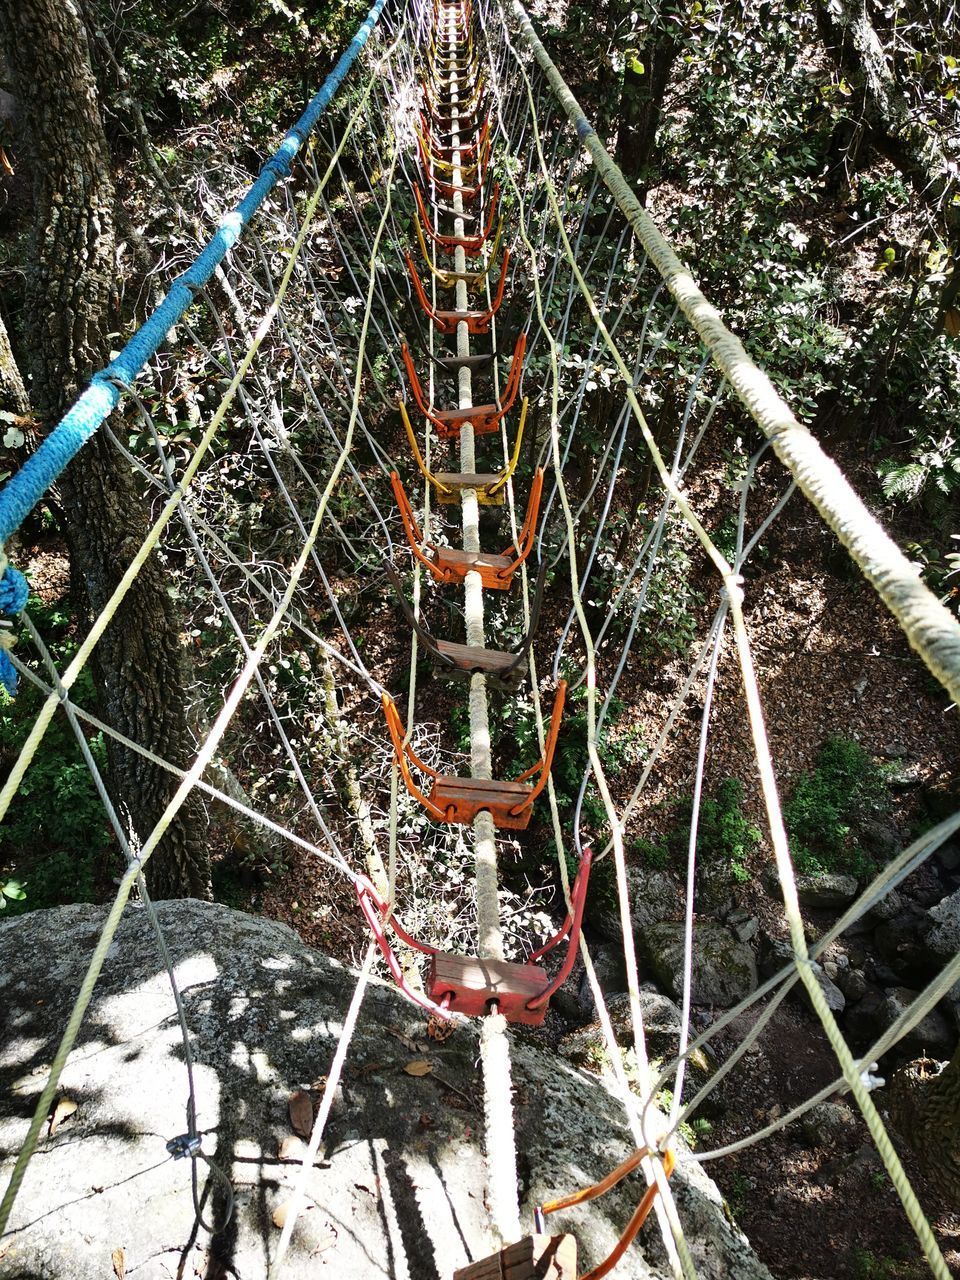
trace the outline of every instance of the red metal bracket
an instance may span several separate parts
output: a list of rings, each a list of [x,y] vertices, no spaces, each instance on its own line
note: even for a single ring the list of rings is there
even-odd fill
[[[457,248],[463,248],[466,256],[472,258],[479,256],[492,231],[500,196],[500,185],[495,183],[492,189],[484,230],[474,235],[461,237],[441,234],[435,231],[422,193],[418,185],[414,184],[413,189],[422,227],[433,242],[446,251],[452,253]]]
[[[393,979],[400,990],[406,997],[435,1016],[450,1022],[449,1001],[436,1002],[429,996],[424,996],[413,989],[408,983],[382,926],[386,920],[402,942],[414,949],[433,957],[438,954],[436,950],[421,943],[406,932],[370,882],[361,878],[356,885],[359,904]]]

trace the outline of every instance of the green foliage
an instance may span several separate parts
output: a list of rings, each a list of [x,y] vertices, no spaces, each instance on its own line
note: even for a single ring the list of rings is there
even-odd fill
[[[928,1273],[925,1267],[912,1261],[906,1261],[885,1255],[881,1256],[861,1247],[854,1247],[852,1258],[856,1280],[917,1280]]]
[[[827,739],[817,757],[813,769],[800,775],[783,810],[795,865],[804,874],[844,872],[861,875],[870,871],[873,865],[853,839],[857,822],[884,812],[889,803],[883,771],[859,743],[838,735]]]
[[[731,777],[723,781],[714,795],[702,797],[698,825],[697,851],[700,859],[714,866],[725,866],[734,880],[744,883],[749,877],[747,866],[749,855],[761,838],[760,829],[747,818],[743,808],[744,790],[739,780]],[[681,867],[685,863],[689,842],[692,812],[692,796],[679,797],[671,806],[675,813],[674,821],[667,834],[661,839],[640,838],[632,843],[632,851],[650,868],[659,869],[671,864]]]
[[[698,847],[704,855],[726,864],[735,880],[742,883],[750,879],[747,864],[748,856],[762,836],[759,828],[748,820],[743,811],[744,791],[740,781],[732,777],[724,780],[714,797],[707,797],[702,801],[698,831]]]
[[[111,846],[111,835],[99,796],[65,716],[53,719],[0,829],[0,872],[6,915],[73,902],[95,901],[97,876],[101,872]],[[15,699],[0,693],[0,759],[9,769],[22,747],[42,703],[41,693],[23,681]],[[75,647],[69,631],[69,617],[60,607],[46,608],[38,603],[31,611],[59,663],[70,657]],[[74,687],[74,698],[80,705],[91,704],[92,680],[85,670]],[[106,748],[101,734],[88,740],[98,767],[106,767]]]

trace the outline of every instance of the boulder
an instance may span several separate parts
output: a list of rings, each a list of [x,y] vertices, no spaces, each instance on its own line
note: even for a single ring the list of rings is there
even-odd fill
[[[37,1155],[27,1168],[0,1260],[0,1277],[39,1280],[101,1280],[113,1270],[148,1280],[177,1275],[263,1277],[276,1250],[280,1217],[300,1165],[292,1162],[291,1095],[304,1092],[308,1118],[340,1039],[357,974],[307,947],[288,927],[212,904],[180,900],[157,905],[177,975],[193,1045],[198,1114],[203,1150],[229,1175],[237,1201],[229,1227],[215,1236],[195,1220],[189,1162],[168,1157],[166,1141],[185,1132],[186,1080],[181,1037],[167,976],[142,909],[130,907],[123,918],[61,1079],[59,1096],[76,1105],[52,1133],[45,1127]],[[340,1280],[366,1280],[375,1275],[446,1280],[454,1269],[494,1251],[495,1241],[485,1203],[483,1092],[478,1070],[478,1024],[474,1021],[440,1042],[427,1036],[425,1015],[375,979],[366,993],[316,1165],[309,1174],[307,1209],[298,1223],[282,1274],[296,1280],[328,1273]],[[80,904],[0,924],[0,990],[4,1024],[0,1055],[0,1175],[6,1183],[107,910]],[[521,1222],[530,1223],[533,1205],[604,1175],[634,1147],[620,1107],[605,1087],[536,1044],[532,1034],[510,1030],[516,1133],[524,1174]],[[701,1276],[770,1280],[740,1232],[724,1219],[720,1193],[698,1166],[682,1162],[671,1182]],[[636,1204],[631,1180],[570,1216],[586,1267],[606,1255]],[[670,1274],[653,1225],[620,1263],[617,1275],[649,1280]],[[205,1224],[222,1220],[225,1196],[200,1162]]]
[[[926,912],[930,926],[924,938],[925,948],[935,962],[941,962],[950,959],[960,951],[960,890],[956,890]]]
[[[902,913],[905,905],[902,897],[896,889],[890,890],[872,906],[867,914],[869,919],[876,923],[886,922],[893,919]]]
[[[936,856],[943,868],[949,873],[957,872],[960,868],[960,845],[957,841],[951,840],[942,844],[936,852]]]
[[[888,823],[872,818],[867,818],[858,823],[857,834],[864,847],[885,862],[889,861],[903,848],[903,840],[897,828]]]
[[[678,918],[682,910],[679,891],[673,879],[667,872],[633,865],[626,868],[634,935],[644,925]],[[615,891],[598,896],[596,902],[588,896],[587,915],[590,926],[605,938],[616,943],[622,940],[620,916]]]
[[[639,1004],[649,1058],[655,1069],[670,1062],[678,1052],[682,1022],[681,1010],[672,1000],[649,986],[639,990]],[[571,1032],[562,1038],[558,1046],[561,1053],[576,1065],[600,1075],[608,1071],[610,1066],[607,1048],[599,1020],[595,1020],[587,1026]],[[717,1065],[712,1055],[700,1047],[689,1054],[682,1099],[689,1101],[714,1073]],[[606,1004],[618,1046],[628,1051],[634,1044],[629,994],[614,995]],[[697,1109],[700,1115],[715,1115],[720,1101],[714,1093]],[[689,1039],[695,1039],[697,1027],[691,1027]]]
[[[729,1008],[751,993],[757,987],[757,970],[753,951],[748,945],[740,942],[722,925],[698,922],[693,937],[692,1002],[697,1005]],[[649,925],[640,931],[643,953],[658,984],[676,999],[682,999],[683,983],[684,929],[680,924],[664,923]]]
[[[956,1031],[947,1018],[934,1008],[899,1042],[896,1048],[914,1055],[924,1055],[936,1058],[949,1058],[956,1044],[957,1038]],[[903,1014],[918,997],[919,992],[903,987],[896,987],[886,992],[879,1013],[881,1029],[886,1030]]]
[[[725,922],[734,933],[740,942],[746,943],[753,940],[759,932],[759,918],[748,911],[743,909],[736,909],[728,913]]]
[[[849,968],[839,972],[837,976],[837,983],[845,998],[848,1003],[855,1003],[865,995],[867,988],[867,979],[862,969]]]
[[[850,1105],[843,1101],[825,1101],[814,1106],[803,1115],[801,1122],[804,1133],[811,1147],[828,1147],[831,1151],[838,1145],[856,1134],[858,1127],[858,1116]]]
[[[625,963],[622,947],[608,945],[592,947],[591,954],[598,981],[605,997],[625,991],[626,981]],[[590,1017],[596,1008],[589,982],[584,970],[581,978],[578,993],[578,1003],[581,1016]]]
[[[815,875],[797,875],[796,880],[798,897],[801,905],[817,909],[835,908],[844,906],[851,902],[858,892],[858,882],[856,877],[843,874],[825,874]]]
[[[846,1003],[844,995],[841,990],[827,974],[824,969],[818,962],[814,961],[811,965],[819,986],[825,997],[827,1005],[831,1012],[838,1015],[844,1011]],[[807,1006],[812,1008],[812,1002],[807,987],[798,982],[796,990],[800,997]]]
[[[792,946],[788,940],[764,934],[760,958],[760,974],[765,979],[772,977],[787,965],[793,962],[794,954]],[[842,990],[827,975],[820,963],[813,961],[812,967],[821,989],[826,997],[828,1006],[836,1015],[844,1010],[846,1002]],[[810,1000],[805,986],[798,980],[793,989],[794,994],[810,1008]],[[839,968],[834,960],[829,962],[839,978]]]
[[[848,1041],[859,1051],[865,1050],[877,1040],[884,1027],[883,1016],[885,993],[869,985],[859,1001],[846,1010],[844,1026]]]
[[[879,962],[875,967],[881,981],[884,976],[881,971],[884,965],[896,976],[896,982],[924,982],[937,971],[945,957],[938,958],[937,949],[930,946],[930,919],[935,908],[928,913],[909,906],[903,912],[879,926],[874,932],[873,941]]]

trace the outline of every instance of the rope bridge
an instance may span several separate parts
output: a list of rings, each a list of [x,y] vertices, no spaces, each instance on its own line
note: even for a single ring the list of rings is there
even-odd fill
[[[31,660],[13,654],[10,622],[3,631],[4,683],[19,675],[42,692],[42,706],[0,795],[0,816],[6,814],[55,715],[66,716],[127,862],[0,1207],[4,1230],[127,900],[137,887],[170,977],[191,1073],[190,1032],[143,872],[191,792],[219,802],[353,884],[370,936],[294,1197],[270,1267],[279,1276],[378,952],[399,987],[440,1023],[480,1017],[489,1207],[497,1255],[459,1270],[460,1279],[535,1274],[549,1255],[559,1276],[578,1274],[574,1234],[548,1236],[541,1213],[523,1237],[511,1099],[510,1024],[540,1022],[580,950],[637,1153],[601,1183],[543,1205],[543,1213],[572,1208],[639,1167],[648,1185],[616,1251],[585,1274],[606,1274],[653,1211],[675,1276],[696,1277],[696,1242],[687,1240],[668,1177],[675,1163],[717,1159],[761,1141],[840,1088],[852,1092],[935,1277],[950,1273],[871,1096],[873,1064],[925,1016],[960,977],[956,956],[863,1057],[854,1057],[828,1007],[812,962],[960,826],[960,815],[933,829],[891,861],[814,948],[806,942],[744,611],[744,567],[798,486],[837,535],[952,698],[960,697],[960,631],[712,308],[638,202],[540,42],[519,0],[414,0],[405,8],[378,0],[321,90],[192,267],[0,495],[0,537],[5,543],[93,432],[103,432],[138,476],[152,523],[108,602],[61,671],[29,616],[27,582],[4,558],[0,606],[20,619]],[[725,658],[737,663],[794,960],[697,1037],[691,1029],[698,820],[718,669]],[[73,695],[79,678],[147,558],[161,552],[177,565],[184,608],[226,694],[183,769],[100,721]],[[693,691],[703,698],[688,854],[681,1039],[676,1058],[657,1071],[646,1054],[627,873],[626,834]],[[796,982],[801,983],[837,1057],[837,1080],[787,1114],[726,1148],[688,1152],[676,1133],[747,1052]],[[601,757],[605,728],[673,572],[674,549],[699,546],[714,573],[713,614],[626,804],[615,797]],[[590,868],[608,860],[616,884],[632,1021],[635,1079],[629,1081],[581,926]],[[757,444],[735,492],[733,554],[722,553],[687,496],[711,426],[726,423]],[[170,773],[170,801],[152,832],[133,832],[114,807],[87,739],[103,733]],[[501,884],[501,868],[536,805],[549,823],[568,919],[544,945],[546,893],[520,899]],[[466,695],[467,764],[424,716],[421,657]],[[754,1004],[760,1009],[749,1032],[692,1099],[683,1090],[689,1058]],[[212,785],[210,770],[222,754],[249,751],[270,775],[248,801]],[[585,727],[572,806],[559,796],[550,771],[572,702]],[[511,780],[497,710],[532,718],[531,763]],[[372,642],[371,630],[400,616],[410,645],[399,658]],[[629,458],[643,454],[660,484],[652,506],[631,487]],[[203,1153],[190,1083],[186,1133],[170,1143],[195,1166]],[[315,724],[328,725],[345,789],[310,740]],[[381,603],[368,626],[354,602],[359,589]],[[319,680],[298,703],[289,682],[316,670]],[[653,1102],[664,1085],[673,1091],[667,1115]],[[599,389],[608,417],[590,420]]]

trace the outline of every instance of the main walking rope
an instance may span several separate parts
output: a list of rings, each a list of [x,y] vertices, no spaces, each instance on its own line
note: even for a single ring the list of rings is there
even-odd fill
[[[855,1059],[824,1000],[812,961],[960,827],[960,816],[940,825],[891,861],[813,949],[805,941],[744,611],[744,567],[798,485],[840,537],[927,664],[955,698],[960,692],[960,632],[711,308],[633,196],[518,5],[492,0],[424,0],[397,11],[378,0],[318,96],[192,268],[0,496],[0,535],[7,540],[90,433],[102,429],[139,479],[154,520],[106,607],[61,670],[28,616],[38,668],[3,649],[5,683],[22,673],[39,710],[0,796],[5,815],[55,715],[63,709],[128,863],[0,1203],[4,1229],[127,902],[187,797],[199,791],[353,884],[371,937],[270,1274],[279,1275],[378,953],[402,991],[440,1022],[479,1018],[492,1257],[460,1268],[459,1280],[501,1272],[577,1276],[576,1205],[640,1168],[649,1187],[609,1259],[586,1257],[586,1276],[606,1274],[654,1211],[674,1276],[696,1277],[699,1242],[687,1238],[671,1188],[689,1161],[718,1159],[764,1138],[840,1087],[854,1094],[935,1277],[949,1272],[871,1097],[871,1064],[907,1034],[960,977],[955,956],[867,1054]],[[794,960],[700,1035],[691,1034],[699,808],[709,751],[715,681],[735,663],[740,674]],[[580,951],[636,1154],[595,1186],[543,1205],[544,1212],[569,1210],[569,1232],[551,1237],[539,1212],[523,1237],[512,1104],[510,1025],[539,1024]],[[78,680],[149,555],[174,556],[201,679],[206,663],[229,692],[200,716],[194,759],[182,768],[102,722],[77,700]],[[686,882],[680,1045],[672,1063],[651,1063],[645,1045],[626,849],[662,757],[692,694],[702,699]],[[799,980],[838,1058],[839,1079],[787,1115],[722,1149],[686,1151],[677,1131],[740,1061]],[[692,661],[630,792],[605,763],[604,743],[645,636],[663,625],[681,565],[698,543],[717,576],[713,609]],[[624,1062],[581,927],[591,865],[612,859],[632,1021],[631,1063]],[[87,741],[99,732],[171,774],[170,802],[152,831],[134,832],[112,806]],[[689,495],[710,429],[723,422],[757,444],[736,485],[731,552],[721,551]],[[546,885],[519,897],[501,872],[544,795],[567,920],[547,942]],[[464,765],[434,723],[418,678],[421,658],[465,692]],[[685,1087],[689,1057],[756,1004],[754,1025],[702,1088]],[[248,797],[225,793],[215,769],[255,741]],[[403,714],[397,662],[378,641],[399,624],[409,641]],[[12,615],[28,603],[26,582],[4,562],[2,605]],[[187,1129],[171,1152],[204,1160],[191,1084]],[[148,912],[180,1011],[188,1069],[191,1059],[186,1014],[156,914]],[[633,478],[647,467],[660,483],[654,503]],[[413,561],[409,587],[396,563],[402,546]],[[565,790],[558,792],[550,766],[563,753]],[[664,1085],[673,1091],[668,1115],[654,1103]],[[174,323],[178,348],[162,351]]]

